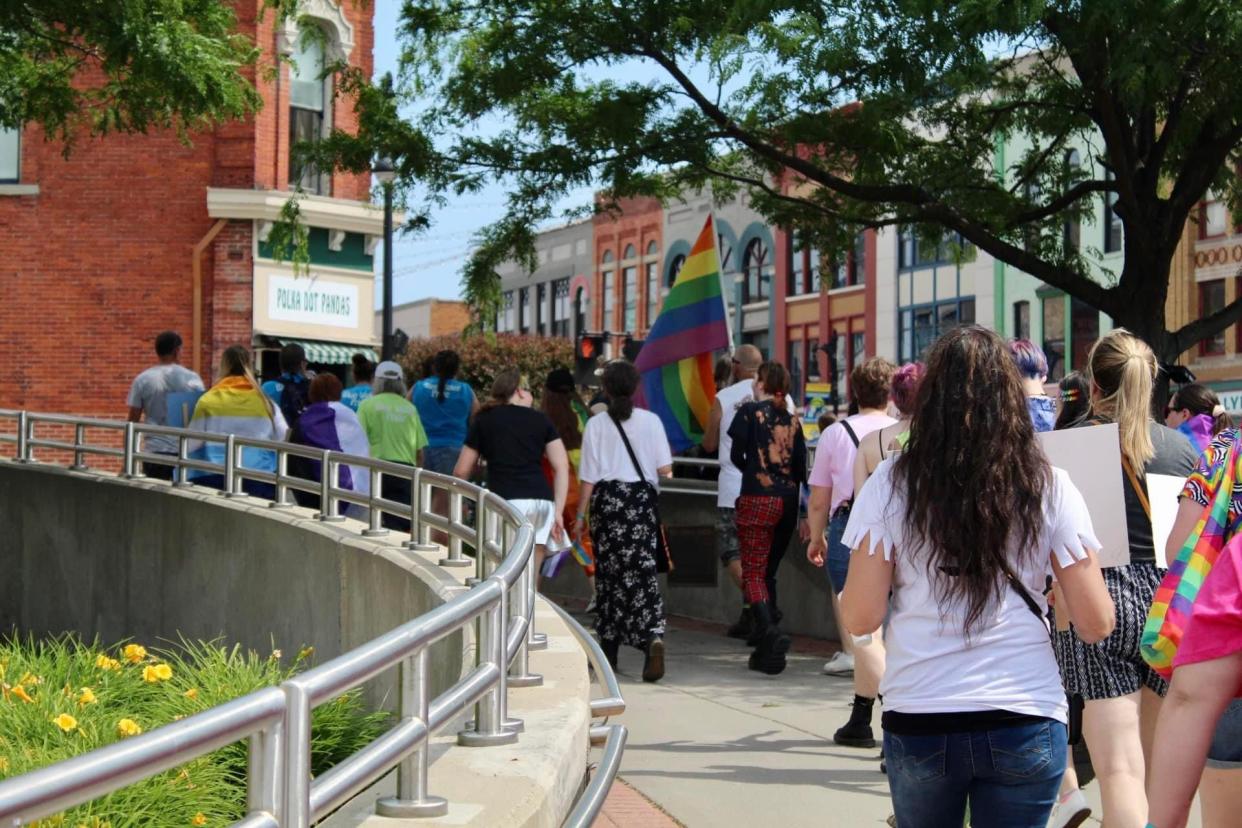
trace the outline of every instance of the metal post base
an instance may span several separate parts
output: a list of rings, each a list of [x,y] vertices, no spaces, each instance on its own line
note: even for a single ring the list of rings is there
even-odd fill
[[[293,508],[296,504],[290,501],[273,501],[267,504],[269,509],[288,509]]]
[[[315,514],[315,519],[325,523],[330,523],[343,522],[346,518],[342,515],[326,515],[321,512]]]
[[[482,734],[468,727],[458,733],[457,741],[460,746],[471,747],[482,747],[506,745],[516,743],[518,739],[518,732],[514,730],[502,729],[492,734]]]
[[[527,647],[529,651],[537,651],[546,650],[548,645],[547,635],[543,633],[535,633],[531,636]]]
[[[234,491],[225,491],[220,493],[224,498],[235,499],[243,499],[251,496],[245,491],[238,492]],[[130,476],[125,479],[133,479],[138,476]]]
[[[524,732],[524,720],[510,717],[505,717],[502,730],[511,731],[515,734]],[[465,725],[462,733],[471,733],[475,732],[475,724],[474,720],[468,720]]]
[[[527,675],[511,675],[507,677],[507,683],[508,687],[523,688],[543,686],[544,679],[542,675],[538,674],[529,674]]]
[[[467,587],[473,587],[478,585],[482,581],[477,577],[473,576],[469,576],[463,581]]]
[[[361,535],[364,537],[379,537],[389,535],[390,530],[386,528],[382,528],[374,529],[369,528],[362,530]]]
[[[426,544],[416,541],[408,541],[403,544],[403,547],[410,551],[423,552],[433,552],[441,549],[440,545],[430,544]]]
[[[69,470],[74,471],[88,471],[90,467],[85,464],[73,464],[68,467]]]
[[[463,568],[475,566],[475,561],[468,558],[453,559],[449,558],[443,558],[438,561],[439,566],[451,568]]]
[[[397,818],[420,818],[444,816],[448,811],[448,801],[442,797],[428,796],[421,800],[401,800],[395,797],[388,797],[378,800],[376,804],[376,812],[378,816]]]

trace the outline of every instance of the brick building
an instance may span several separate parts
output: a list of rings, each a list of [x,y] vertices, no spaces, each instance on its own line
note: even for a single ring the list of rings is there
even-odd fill
[[[236,0],[238,27],[264,50],[257,69],[247,72],[262,96],[263,108],[249,120],[223,124],[185,144],[170,132],[79,140],[69,158],[35,126],[0,136],[0,288],[0,356],[6,379],[0,383],[0,406],[117,416],[125,412],[125,394],[134,375],[154,361],[153,339],[162,329],[178,329],[186,343],[182,361],[212,380],[214,363],[225,346],[240,342],[254,347],[265,370],[272,370],[274,349],[289,340],[305,341],[311,359],[327,365],[352,349],[374,345],[372,253],[382,231],[382,212],[369,205],[369,177],[320,173],[291,164],[290,144],[356,125],[351,104],[333,94],[333,78],[322,78],[321,66],[341,58],[371,74],[373,37],[370,6],[330,0],[303,0],[302,11],[324,30],[325,39],[305,38],[295,23],[260,14],[261,0]],[[266,238],[290,192],[299,182],[308,194],[300,209],[310,230],[311,270],[303,275],[273,260]],[[294,65],[277,61],[278,54],[289,55]]]
[[[595,262],[592,292],[600,300],[592,303],[590,322],[594,330],[613,333],[611,344],[618,355],[626,334],[642,340],[658,313],[662,296],[660,277],[663,254],[662,239],[664,208],[656,198],[621,199],[618,213],[607,212],[596,214],[593,219],[593,253]]]
[[[460,335],[472,320],[469,306],[463,301],[428,298],[393,306],[393,331],[402,331],[412,339],[454,334]],[[374,322],[377,341],[382,327],[382,311],[375,311]]]

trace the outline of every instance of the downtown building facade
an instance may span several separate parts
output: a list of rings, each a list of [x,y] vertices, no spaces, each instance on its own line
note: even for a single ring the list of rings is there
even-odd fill
[[[153,340],[161,330],[177,330],[184,340],[182,363],[197,370],[210,385],[222,350],[238,343],[254,349],[257,369],[268,376],[276,371],[276,353],[285,342],[301,342],[318,368],[342,372],[354,351],[371,352],[375,343],[373,254],[382,236],[383,212],[370,204],[370,175],[326,174],[299,164],[289,150],[295,144],[356,126],[351,102],[340,97],[322,67],[341,60],[371,75],[373,40],[370,6],[332,0],[302,0],[302,21],[320,28],[324,37],[307,37],[294,20],[280,21],[257,0],[236,0],[237,27],[263,50],[257,66],[246,71],[262,98],[262,108],[250,118],[191,135],[187,144],[171,132],[79,138],[68,157],[35,126],[0,134],[0,243],[6,254],[0,266],[0,288],[8,298],[0,309],[0,357],[8,367],[8,381],[0,385],[0,406],[112,416],[125,412],[129,382],[155,359]],[[303,272],[277,260],[268,238],[289,196],[300,187],[302,220],[309,232],[310,269]]]

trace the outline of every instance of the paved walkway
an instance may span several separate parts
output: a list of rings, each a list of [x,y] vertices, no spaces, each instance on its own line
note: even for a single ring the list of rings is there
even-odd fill
[[[724,826],[778,825],[787,827],[882,826],[891,812],[885,775],[879,773],[878,751],[842,748],[832,744],[831,735],[847,718],[853,690],[849,679],[824,676],[819,672],[827,653],[823,642],[796,641],[785,674],[771,678],[746,670],[747,649],[709,625],[674,623],[667,636],[667,677],[658,684],[644,684],[639,677],[643,657],[636,650],[622,648],[619,670],[628,711],[620,718],[631,731],[619,777],[649,801],[645,802],[627,787],[616,786],[597,825],[633,827],[683,825],[689,828],[720,828]],[[1094,783],[1086,790],[1096,809],[1089,826],[1099,826],[1098,792]],[[1197,808],[1190,826],[1198,826]]]

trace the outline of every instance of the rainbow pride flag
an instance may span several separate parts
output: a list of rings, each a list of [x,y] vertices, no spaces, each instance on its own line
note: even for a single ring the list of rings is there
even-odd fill
[[[672,450],[677,453],[701,442],[715,396],[713,373],[713,351],[730,347],[725,305],[721,285],[721,270],[716,248],[714,220],[710,214],[672,287],[636,361],[642,380],[638,402],[661,417]]]

